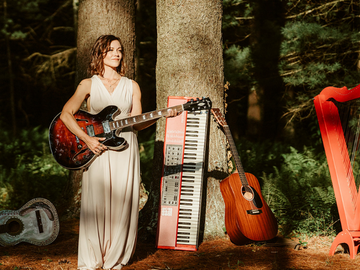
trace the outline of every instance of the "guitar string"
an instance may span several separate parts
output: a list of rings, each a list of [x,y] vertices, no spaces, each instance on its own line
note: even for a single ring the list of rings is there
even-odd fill
[[[244,199],[248,201],[251,207],[251,210],[258,210],[258,209],[254,203],[255,197],[255,193],[254,188],[249,185],[248,181],[240,160],[239,155],[237,151],[235,143],[232,138],[232,135],[230,129],[224,119],[225,125],[223,125],[223,126],[225,133],[226,136],[230,146],[230,149],[233,153],[233,157],[235,162],[236,168],[237,166],[239,178],[242,184],[242,186],[245,190],[243,191],[247,193],[246,188],[244,185],[244,179],[240,178],[242,177],[245,178],[245,185],[250,188],[252,192],[250,192],[252,195],[252,200],[248,200],[244,195],[242,190],[241,189],[241,194],[244,198]],[[241,176],[240,176],[239,172],[241,172]]]

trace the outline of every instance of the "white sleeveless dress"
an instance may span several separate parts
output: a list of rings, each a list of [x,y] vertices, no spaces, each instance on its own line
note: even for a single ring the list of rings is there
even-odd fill
[[[121,132],[120,136],[125,138],[129,145],[128,149],[121,151],[106,150],[98,157],[83,174],[82,185],[79,241],[78,264],[78,269],[119,269],[129,261],[135,249],[138,223],[139,192],[140,180],[140,164],[137,137],[130,127]],[[123,76],[112,94],[109,93],[98,76],[94,75],[91,79],[92,81],[90,97],[90,106],[89,110],[92,114],[100,112],[103,108],[109,105],[116,105],[122,112],[116,119],[127,117],[132,107],[132,81]]]

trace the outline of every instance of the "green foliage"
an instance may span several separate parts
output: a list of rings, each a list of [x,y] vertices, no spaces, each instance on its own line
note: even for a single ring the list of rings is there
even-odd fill
[[[334,228],[331,226],[338,217],[332,212],[336,205],[334,194],[325,156],[325,153],[316,154],[313,148],[304,147],[301,152],[288,145],[274,144],[267,142],[259,144],[246,143],[238,145],[241,151],[239,151],[245,170],[261,176],[259,179],[262,187],[262,194],[267,203],[275,214],[278,220],[280,231],[283,235],[287,235],[291,233],[298,233],[310,235],[316,234],[317,235],[323,234],[330,235],[334,234]]]
[[[27,30],[24,24],[26,20],[27,23],[41,22],[44,18],[41,8],[49,2],[49,0],[17,0],[7,1],[7,17],[2,29],[1,30],[2,34],[8,35],[12,40],[23,39],[27,36],[28,28]]]
[[[237,17],[242,16],[246,17],[250,16],[252,10],[250,5],[251,1],[237,0],[223,0],[223,8],[225,12],[224,11],[223,18],[223,29],[231,28],[240,26],[241,22]],[[247,7],[243,9],[241,9],[237,8],[240,7]]]
[[[155,132],[151,132],[151,129],[147,130],[141,131],[142,135],[139,137],[139,151],[140,157],[141,175],[142,181],[145,185],[145,189],[147,189],[149,184],[153,179],[152,177],[153,169],[154,146],[155,140]]]
[[[273,167],[276,167],[283,163],[283,159],[282,154],[289,152],[289,145],[282,142],[272,142],[268,141],[258,142],[253,142],[244,138],[243,138],[238,142],[237,146],[243,167],[244,167],[245,171],[249,171],[258,177],[264,172],[266,173],[270,173],[273,171]]]
[[[237,79],[248,86],[252,84],[253,79],[251,78],[253,65],[252,64],[250,54],[250,48],[246,47],[242,48],[233,44],[232,46],[224,50],[225,67],[226,73],[226,78],[230,83],[230,85],[237,85]]]
[[[32,198],[41,197],[48,199],[56,206],[61,204],[68,178],[68,171],[59,166],[55,161],[50,152],[48,144],[48,130],[43,130],[38,127],[27,130],[22,130],[16,138],[10,136],[10,133],[1,128],[0,135],[0,152],[2,153],[0,157],[0,210],[8,209],[14,210],[20,207]]]
[[[287,109],[289,113],[296,117],[292,119],[302,119],[304,115],[310,115],[314,113],[311,106],[305,105],[323,89],[328,86],[333,86],[338,87],[347,86],[349,89],[357,85],[359,81],[359,74],[357,68],[359,34],[357,25],[358,21],[353,15],[355,11],[359,9],[359,2],[343,1],[335,3],[329,3],[325,1],[307,1],[306,3],[287,1],[288,5],[287,22],[285,26],[282,30],[283,40],[281,48],[281,61],[279,65],[279,70],[284,82],[287,86],[289,95],[285,95],[287,102]]]
[[[357,58],[357,53],[358,41],[360,37],[359,33],[352,31],[346,25],[337,28],[325,27],[317,23],[309,23],[302,21],[287,22],[282,32],[284,39],[281,49],[282,61],[279,67],[281,73],[283,74],[285,83],[294,87],[300,86],[306,89],[320,91],[327,86],[341,86],[346,85],[350,87],[355,85],[358,82],[359,76],[356,70],[353,60]]]
[[[224,45],[224,66],[225,78],[233,86],[239,85],[240,82],[243,87],[248,87],[248,83],[251,85],[254,79],[251,78],[253,65],[250,55],[250,50],[248,37],[250,36],[250,26],[252,11],[252,1],[236,0],[223,0],[223,6],[224,12],[222,29],[223,27]]]
[[[16,125],[24,127],[32,127],[40,125],[48,125],[54,115],[60,111],[62,106],[74,91],[76,48],[72,1],[64,0],[8,0],[6,11],[2,8],[1,17],[4,23],[0,27],[0,48],[3,53],[0,56],[0,79],[2,83],[0,87],[0,115],[9,125],[12,118],[12,109],[16,110]],[[15,104],[11,102],[11,89],[14,93]],[[16,108],[11,108],[16,105]]]
[[[359,83],[359,74],[357,66],[359,57],[359,42],[360,38],[358,28],[359,19],[353,16],[359,12],[359,2],[347,1],[331,2],[310,0],[305,2],[299,1],[285,0],[283,17],[285,24],[281,31],[280,59],[277,68],[285,86],[282,98],[286,103],[287,118],[292,120],[294,139],[290,144],[275,142],[260,142],[256,143],[242,139],[238,146],[244,169],[256,175],[261,183],[263,196],[277,217],[280,227],[280,232],[285,235],[293,233],[310,235],[315,234],[323,234],[332,235],[338,225],[338,216],[334,194],[325,156],[320,138],[319,129],[312,100],[324,88],[328,86],[342,87],[346,86],[350,89]],[[228,94],[227,103],[237,102],[239,111],[246,110],[247,102],[242,102],[253,88],[257,89],[258,83],[255,79],[255,57],[260,58],[260,62],[265,66],[269,65],[268,59],[259,55],[271,53],[271,42],[256,53],[252,45],[264,41],[265,37],[252,30],[263,18],[256,18],[254,10],[264,4],[260,1],[239,1],[223,0],[224,6],[223,28],[224,38],[224,67],[225,77],[231,84]],[[249,127],[237,127],[245,131]],[[278,41],[270,36],[274,42]]]
[[[246,110],[247,103],[243,102],[252,88],[258,88],[259,78],[264,79],[270,71],[272,57],[279,58],[276,74],[280,74],[284,88],[281,101],[286,101],[285,108],[282,113],[288,113],[289,119],[298,121],[314,114],[313,105],[309,106],[311,99],[327,86],[341,87],[346,86],[350,89],[358,84],[360,78],[357,66],[359,57],[359,45],[360,35],[358,30],[359,18],[353,15],[358,13],[360,6],[359,2],[347,0],[335,2],[310,0],[305,2],[301,1],[282,0],[283,12],[277,17],[267,17],[264,23],[263,18],[256,10],[262,10],[266,2],[260,1],[223,0],[224,13],[223,20],[224,52],[224,67],[225,77],[230,83],[227,100],[229,104],[236,102],[238,106],[238,111]],[[281,16],[285,23],[280,32],[281,38],[280,51],[272,50],[273,46],[278,40],[277,35],[267,35],[265,29],[276,22]],[[256,66],[264,66],[264,72],[260,76],[256,76]],[[259,51],[255,51],[256,45],[266,42]],[[256,32],[256,29],[262,31],[262,35]],[[239,129],[246,129],[246,127],[239,127]],[[302,126],[296,124],[297,128]]]

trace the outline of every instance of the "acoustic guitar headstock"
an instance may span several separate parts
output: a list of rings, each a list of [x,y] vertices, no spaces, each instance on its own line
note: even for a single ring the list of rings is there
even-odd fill
[[[216,120],[222,127],[227,126],[227,123],[224,117],[219,108],[212,108],[211,111],[213,115]]]

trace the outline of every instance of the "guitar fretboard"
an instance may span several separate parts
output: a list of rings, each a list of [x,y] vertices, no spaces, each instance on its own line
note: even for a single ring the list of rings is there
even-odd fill
[[[223,128],[229,144],[232,155],[234,159],[235,164],[238,171],[239,176],[241,181],[244,186],[247,186],[248,184],[246,177],[240,158],[234,141],[229,127],[228,125],[223,125]]]
[[[169,110],[172,109],[176,109],[178,113],[184,110],[183,105],[178,105],[160,110],[149,112],[143,114],[130,117],[113,121],[109,123],[110,129],[112,130],[116,130],[120,128],[123,128],[137,124],[164,117],[169,115]]]

